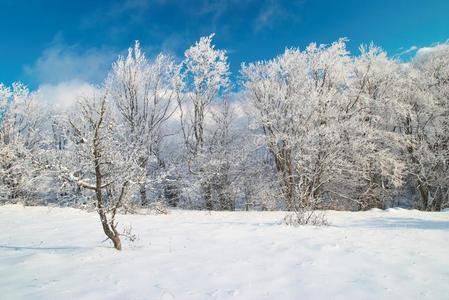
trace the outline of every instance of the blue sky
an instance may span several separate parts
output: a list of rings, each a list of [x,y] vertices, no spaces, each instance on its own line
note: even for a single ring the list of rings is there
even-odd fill
[[[78,0],[0,0],[0,81],[9,84],[17,79],[35,88],[43,84],[57,84],[64,81],[77,80],[92,82],[100,82],[114,59],[138,39],[148,54],[153,55],[161,51],[169,52],[178,57],[182,57],[184,50],[201,36],[216,32],[215,42],[218,47],[227,49],[232,73],[237,74],[241,63],[270,58],[280,53],[287,47],[305,47],[309,42],[329,43],[341,37],[349,38],[349,49],[355,53],[360,44],[373,41],[393,55],[412,49],[427,46],[449,39],[449,0],[443,0],[380,0],[376,1],[334,0],[296,0],[286,1],[264,0],[199,0],[195,1],[153,0],[96,1]]]

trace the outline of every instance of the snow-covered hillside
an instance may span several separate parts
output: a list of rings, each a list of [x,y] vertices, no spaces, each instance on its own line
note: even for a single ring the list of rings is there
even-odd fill
[[[0,207],[0,294],[3,299],[245,299],[449,299],[449,212],[431,213],[396,209],[386,211],[352,212],[328,212],[329,227],[306,226],[297,228],[279,225],[283,212],[219,212],[173,211],[168,215],[149,216],[139,215],[119,216],[120,226],[132,226],[139,239],[134,242],[125,241],[122,252],[115,251],[104,239],[97,214],[68,208],[26,207],[11,205]]]

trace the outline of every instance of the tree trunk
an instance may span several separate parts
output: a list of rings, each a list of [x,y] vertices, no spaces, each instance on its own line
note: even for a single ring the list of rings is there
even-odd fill
[[[112,238],[111,239],[114,245],[114,248],[119,251],[121,251],[122,250],[121,241],[119,237],[120,236],[115,236]]]
[[[427,210],[428,208],[429,199],[428,198],[428,190],[424,183],[420,182],[418,182],[418,184],[417,188],[419,192],[421,200],[422,210]]]
[[[119,234],[116,229],[114,224],[110,225],[107,219],[106,215],[102,209],[98,211],[102,225],[103,230],[105,234],[113,243],[115,249],[120,251],[122,249],[121,244],[121,242]]]
[[[96,124],[93,143],[93,151],[94,161],[93,159],[95,174],[95,191],[97,203],[97,208],[100,218],[102,225],[103,230],[107,237],[112,240],[115,249],[121,250],[121,241],[118,233],[115,226],[113,216],[109,223],[107,217],[105,210],[102,189],[103,173],[102,175],[101,166],[100,133],[100,128],[102,125],[105,111],[104,102],[103,102],[100,114],[100,118],[97,124]],[[122,195],[119,197],[122,197],[126,185],[124,185],[122,189]],[[113,214],[115,215],[115,209]]]
[[[211,184],[207,182],[203,184],[203,189],[205,204],[205,208],[208,210],[212,210],[213,208],[212,197]]]
[[[139,189],[141,201],[141,206],[145,206],[144,207],[149,205],[149,201],[148,200],[146,190],[147,192],[146,187],[145,183],[140,185],[140,191]]]

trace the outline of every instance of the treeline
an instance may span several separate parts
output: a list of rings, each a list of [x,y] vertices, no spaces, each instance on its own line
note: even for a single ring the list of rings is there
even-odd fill
[[[449,45],[445,44],[421,52],[408,63],[391,58],[377,46],[363,46],[356,57],[347,51],[345,38],[328,45],[311,44],[303,50],[290,49],[270,60],[242,65],[238,82],[231,83],[226,51],[215,49],[211,36],[202,38],[185,52],[184,60],[180,62],[165,53],[147,59],[137,42],[125,57],[119,57],[102,84],[94,87],[65,112],[37,100],[36,94],[18,82],[11,87],[0,85],[0,202],[22,202],[29,205],[52,203],[69,206],[98,208],[106,235],[113,240],[118,235],[114,219],[117,211],[132,211],[157,204],[183,208],[215,210],[254,209],[283,209],[300,212],[322,209],[341,209],[360,210],[404,205],[424,210],[439,210],[449,206]]]

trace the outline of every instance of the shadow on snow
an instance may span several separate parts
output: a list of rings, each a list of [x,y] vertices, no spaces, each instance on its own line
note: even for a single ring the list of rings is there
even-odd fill
[[[361,227],[376,228],[392,229],[399,228],[420,229],[429,230],[445,230],[449,229],[449,221],[444,221],[424,220],[415,218],[385,217],[376,218],[364,221],[358,221],[349,223],[349,226]]]

